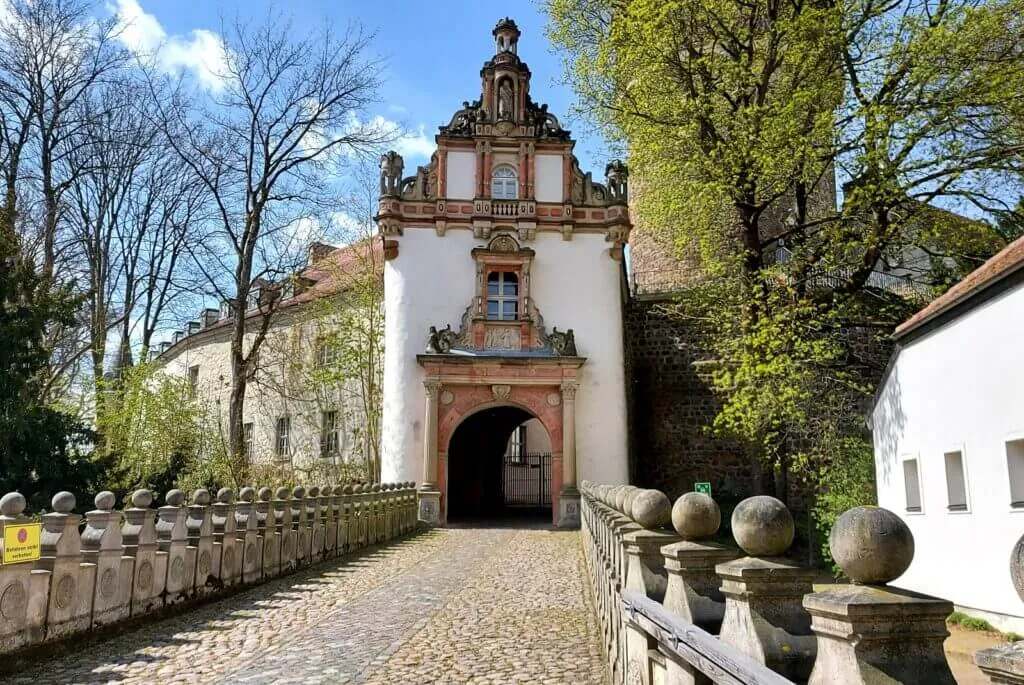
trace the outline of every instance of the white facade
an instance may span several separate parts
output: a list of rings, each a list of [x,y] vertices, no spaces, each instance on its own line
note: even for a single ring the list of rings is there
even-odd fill
[[[1011,550],[1024,531],[1024,344],[1024,286],[1019,285],[968,309],[915,338],[909,335],[893,361],[872,413],[879,505],[900,514],[914,533],[916,552],[912,566],[894,585],[951,600],[962,609],[986,618],[999,629],[1024,633],[1024,605],[1011,584],[1009,565]]]

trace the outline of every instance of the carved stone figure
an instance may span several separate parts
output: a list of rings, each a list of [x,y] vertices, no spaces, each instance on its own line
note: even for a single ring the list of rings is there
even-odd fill
[[[430,327],[429,332],[428,343],[426,349],[427,353],[436,354],[445,354],[450,353],[453,344],[458,339],[458,334],[452,330],[449,323],[444,330],[438,331],[434,325]]]
[[[557,327],[553,327],[552,333],[547,336],[547,342],[558,356],[577,356],[577,349],[576,348],[573,329],[569,329],[564,332],[558,332]]]
[[[498,90],[498,119],[504,119],[511,118],[513,113],[514,106],[513,102],[514,98],[514,91],[508,79],[503,79],[500,84]]]
[[[404,160],[398,153],[392,150],[383,155],[380,160],[380,192],[381,196],[390,195],[396,196],[400,195],[400,189],[402,178],[402,174],[404,167]]]
[[[628,167],[620,160],[614,160],[606,166],[606,176],[607,186],[612,199],[625,203],[628,201]]]

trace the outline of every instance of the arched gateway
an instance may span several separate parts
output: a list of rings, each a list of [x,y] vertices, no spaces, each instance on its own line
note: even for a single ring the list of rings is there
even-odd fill
[[[382,456],[384,479],[419,481],[421,519],[444,524],[451,506],[479,504],[495,496],[494,456],[502,454],[515,420],[535,416],[547,433],[550,460],[541,462],[541,487],[549,488],[553,522],[567,526],[579,525],[577,476],[608,482],[626,482],[627,458],[622,322],[622,251],[629,232],[625,167],[619,163],[608,164],[609,184],[596,183],[579,169],[571,137],[555,116],[529,97],[530,71],[517,54],[520,31],[506,18],[494,28],[496,54],[483,66],[481,99],[464,104],[436,137],[438,147],[428,164],[405,178],[403,158],[392,152],[382,158],[378,225],[385,252],[385,364]]]

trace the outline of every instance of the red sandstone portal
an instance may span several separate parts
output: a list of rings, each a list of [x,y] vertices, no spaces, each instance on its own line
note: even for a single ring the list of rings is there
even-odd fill
[[[447,520],[448,486],[448,452],[451,439],[456,429],[465,419],[482,410],[502,406],[518,407],[535,416],[547,431],[551,445],[552,513],[553,523],[558,523],[559,495],[563,485],[575,486],[575,468],[570,468],[571,482],[566,484],[565,453],[565,426],[568,421],[573,423],[578,370],[584,359],[576,357],[568,358],[550,357],[538,358],[440,355],[428,354],[417,357],[427,373],[426,384],[428,388],[427,419],[436,421],[436,442],[427,446],[425,473],[429,471],[441,494],[440,511],[442,520]],[[575,467],[575,442],[573,429],[570,456]],[[430,450],[436,450],[435,469],[430,468]]]

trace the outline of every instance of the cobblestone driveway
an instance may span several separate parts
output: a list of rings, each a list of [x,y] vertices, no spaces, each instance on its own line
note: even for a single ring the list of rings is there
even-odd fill
[[[85,683],[385,683],[482,682],[495,683],[605,683],[604,670],[590,598],[584,585],[579,533],[533,529],[490,529],[454,528],[435,531],[278,580],[39,665],[3,681],[16,684]]]

